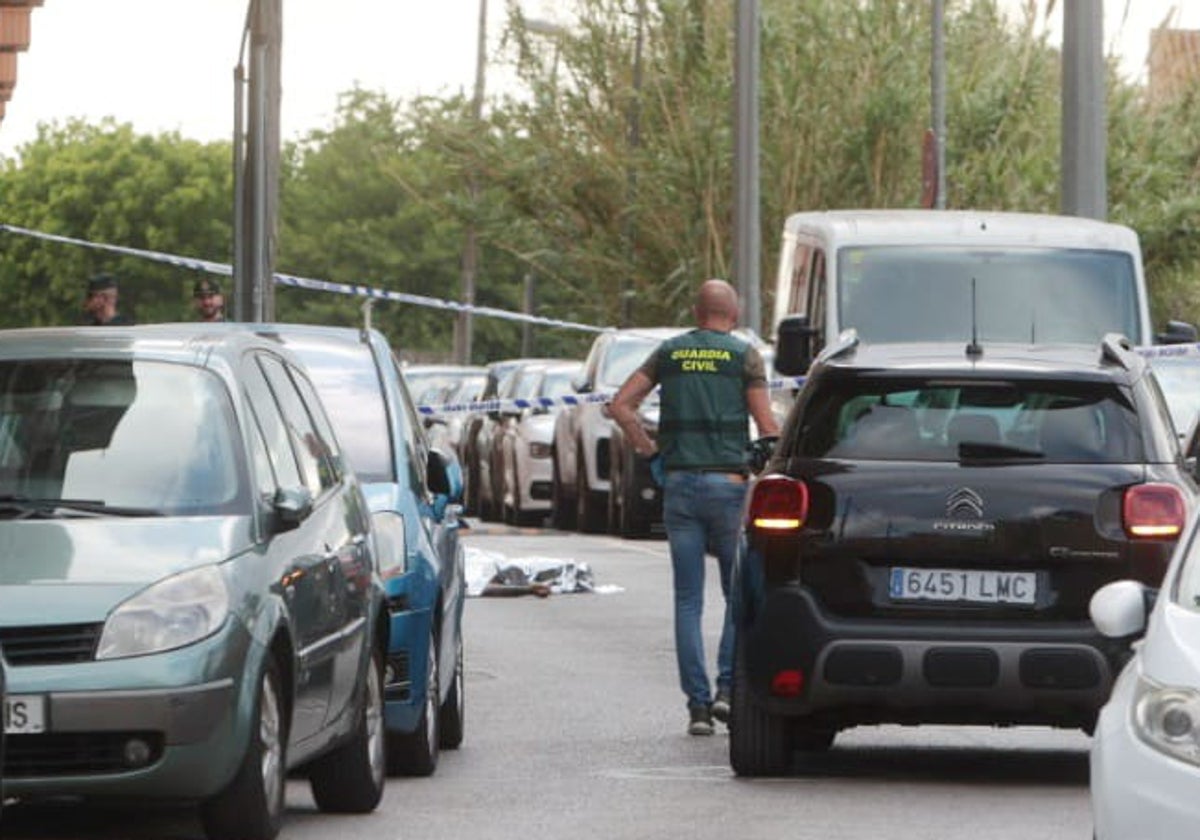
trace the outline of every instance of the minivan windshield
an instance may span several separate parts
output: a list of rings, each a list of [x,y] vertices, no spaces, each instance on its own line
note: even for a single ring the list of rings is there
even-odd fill
[[[889,245],[844,247],[838,251],[837,301],[841,328],[855,328],[862,340],[875,343],[925,341],[970,341],[973,314],[980,342],[1056,343],[1096,343],[1108,332],[1118,332],[1141,344],[1135,270],[1131,255],[1118,251],[1054,248],[1008,248],[1001,250],[965,247]]]
[[[228,394],[219,377],[198,368],[161,362],[93,359],[32,359],[0,362],[0,498],[7,504],[46,505],[59,501],[64,509],[102,513],[152,513],[182,515],[226,514],[246,508],[241,450]]]

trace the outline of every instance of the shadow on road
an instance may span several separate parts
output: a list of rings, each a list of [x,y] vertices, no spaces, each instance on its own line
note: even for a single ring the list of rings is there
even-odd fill
[[[793,769],[796,777],[852,778],[859,779],[902,779],[909,782],[951,782],[986,785],[1042,785],[1087,786],[1089,781],[1088,752],[1065,749],[1006,749],[963,747],[836,747],[826,754],[800,753],[795,754]]]

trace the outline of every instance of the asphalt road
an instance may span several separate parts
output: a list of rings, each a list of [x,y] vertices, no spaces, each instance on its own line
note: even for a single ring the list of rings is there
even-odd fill
[[[472,837],[505,840],[723,839],[736,837],[838,840],[905,836],[925,840],[1070,840],[1091,838],[1087,773],[1088,740],[1082,733],[1036,728],[868,727],[841,733],[830,754],[804,762],[789,778],[747,781],[734,778],[727,764],[728,739],[722,727],[710,738],[687,737],[685,703],[676,683],[670,613],[670,576],[665,541],[624,542],[614,538],[479,526],[467,544],[509,558],[556,558],[590,564],[597,584],[621,587],[615,593],[472,598],[466,607],[466,738],[460,750],[444,753],[437,773],[429,779],[391,779],[379,811],[361,818],[318,814],[303,780],[289,782],[287,820],[281,837],[291,840],[441,840]],[[159,809],[19,805],[0,816],[0,837],[9,838],[191,839],[203,836],[197,821],[188,813]],[[720,602],[714,564],[711,568],[706,628],[714,656]]]

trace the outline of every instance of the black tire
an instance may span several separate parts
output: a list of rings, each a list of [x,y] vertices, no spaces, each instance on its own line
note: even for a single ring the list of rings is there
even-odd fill
[[[792,722],[791,740],[795,749],[805,752],[824,752],[829,750],[836,738],[836,731],[829,728],[813,726],[801,720]]]
[[[745,777],[774,776],[782,775],[790,769],[791,751],[790,724],[787,718],[769,713],[757,704],[750,689],[743,652],[739,647],[735,659],[729,727],[729,746],[730,764],[736,775]]]
[[[323,813],[369,813],[377,807],[382,797],[386,778],[383,709],[383,658],[377,651],[372,653],[364,688],[364,695],[355,732],[350,740],[315,761],[310,767],[310,785],[315,802]]]
[[[582,533],[596,534],[605,532],[607,524],[607,499],[603,498],[603,494],[589,489],[586,464],[581,446],[577,453],[576,482],[576,517],[578,530]]]
[[[456,648],[455,671],[451,678],[451,686],[445,700],[441,706],[439,718],[439,746],[443,749],[457,749],[464,739],[465,700],[464,645],[460,628]]]
[[[650,520],[641,514],[642,501],[632,489],[636,483],[636,466],[627,458],[620,473],[620,483],[613,482],[611,492],[612,496],[620,500],[615,506],[617,514],[616,533],[623,538],[631,539],[645,537],[650,533]]]
[[[288,724],[287,705],[282,693],[279,667],[273,658],[268,658],[260,677],[254,709],[254,725],[239,769],[225,789],[200,805],[200,815],[206,836],[212,840],[273,840],[280,831],[284,808]]]
[[[575,525],[575,507],[574,500],[568,496],[566,486],[561,475],[556,451],[552,456],[552,484],[551,525],[555,528],[561,530],[572,530]]]
[[[437,768],[440,736],[440,705],[438,675],[438,662],[436,638],[431,634],[429,645],[426,688],[422,711],[415,730],[411,733],[387,732],[387,758],[388,772],[393,775],[420,777],[432,775]]]

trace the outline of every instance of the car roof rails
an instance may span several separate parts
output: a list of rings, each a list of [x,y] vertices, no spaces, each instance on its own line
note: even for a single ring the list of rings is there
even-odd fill
[[[818,355],[817,361],[826,361],[838,358],[848,354],[856,349],[861,344],[856,328],[847,328],[841,332],[833,342],[825,347]]]
[[[1138,358],[1128,338],[1122,334],[1113,332],[1104,335],[1101,342],[1101,364],[1108,363],[1114,364],[1127,371],[1132,370]]]

